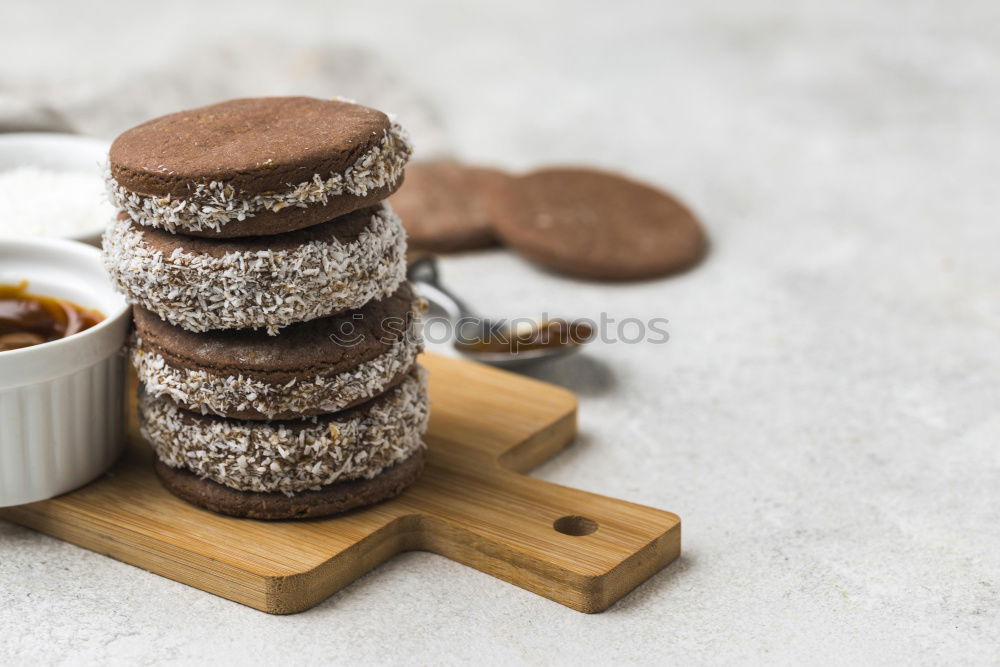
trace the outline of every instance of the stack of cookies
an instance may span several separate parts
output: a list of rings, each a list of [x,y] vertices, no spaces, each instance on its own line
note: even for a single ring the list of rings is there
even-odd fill
[[[405,232],[385,199],[399,187],[412,149],[402,128],[381,112],[346,101],[299,98],[241,99],[161,117],[122,133],[110,148],[109,193],[121,212],[103,237],[105,264],[113,280],[134,304],[136,332],[130,353],[141,383],[139,403],[141,432],[157,452],[156,469],[166,488],[183,499],[224,514],[265,519],[320,517],[395,496],[416,478],[422,469],[428,408],[424,373],[415,360],[422,347],[418,329],[422,303],[406,282]]]

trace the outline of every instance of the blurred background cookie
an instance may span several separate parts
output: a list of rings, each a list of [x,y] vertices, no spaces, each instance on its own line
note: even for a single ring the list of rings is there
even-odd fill
[[[497,243],[493,230],[489,200],[493,191],[511,179],[505,172],[492,168],[468,165],[448,160],[414,163],[407,167],[404,185],[390,198],[390,203],[403,221],[408,234],[409,246],[415,249],[446,253],[490,247]]]
[[[699,222],[685,206],[665,192],[613,173],[583,168],[553,168],[536,171],[502,185],[491,200],[494,228],[501,241],[527,258],[556,271],[585,278],[612,280],[637,280],[671,274],[691,267],[703,257],[707,248],[707,238]]]

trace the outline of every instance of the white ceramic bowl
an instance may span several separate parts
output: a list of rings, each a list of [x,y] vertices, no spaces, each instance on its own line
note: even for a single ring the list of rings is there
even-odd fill
[[[124,385],[125,359],[121,351],[130,327],[130,311],[123,297],[114,290],[105,273],[97,249],[81,243],[56,239],[0,237],[0,284],[14,284],[28,279],[30,292],[65,299],[102,312],[106,318],[94,327],[62,339],[13,351],[0,352],[0,507],[20,504],[57,496],[87,483],[108,469],[120,453],[124,440]]]
[[[89,172],[100,178],[102,166],[108,160],[109,141],[80,135],[60,133],[9,133],[0,135],[0,172],[22,166],[31,166],[61,171]],[[99,246],[102,232],[114,214],[110,206],[108,220],[97,224],[91,229],[83,230],[67,238]],[[102,190],[98,190],[94,196],[103,196]]]

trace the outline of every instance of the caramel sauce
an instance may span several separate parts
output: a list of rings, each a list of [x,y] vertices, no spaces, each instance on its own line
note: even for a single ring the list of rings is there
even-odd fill
[[[22,281],[16,285],[0,285],[0,352],[14,350],[60,339],[90,328],[103,320],[105,315],[96,310],[84,308],[67,300],[28,293],[28,281]]]
[[[497,353],[508,354],[541,349],[580,345],[590,340],[593,335],[592,326],[582,322],[569,322],[562,320],[548,320],[536,324],[532,323],[525,326],[520,326],[512,330],[508,328],[486,339],[461,342],[461,347],[475,353]]]

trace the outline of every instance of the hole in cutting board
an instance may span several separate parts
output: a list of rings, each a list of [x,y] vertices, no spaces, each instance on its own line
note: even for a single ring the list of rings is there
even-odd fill
[[[553,522],[553,528],[558,532],[572,536],[583,536],[588,535],[596,531],[598,527],[598,523],[591,519],[582,516],[574,515],[560,517]]]

